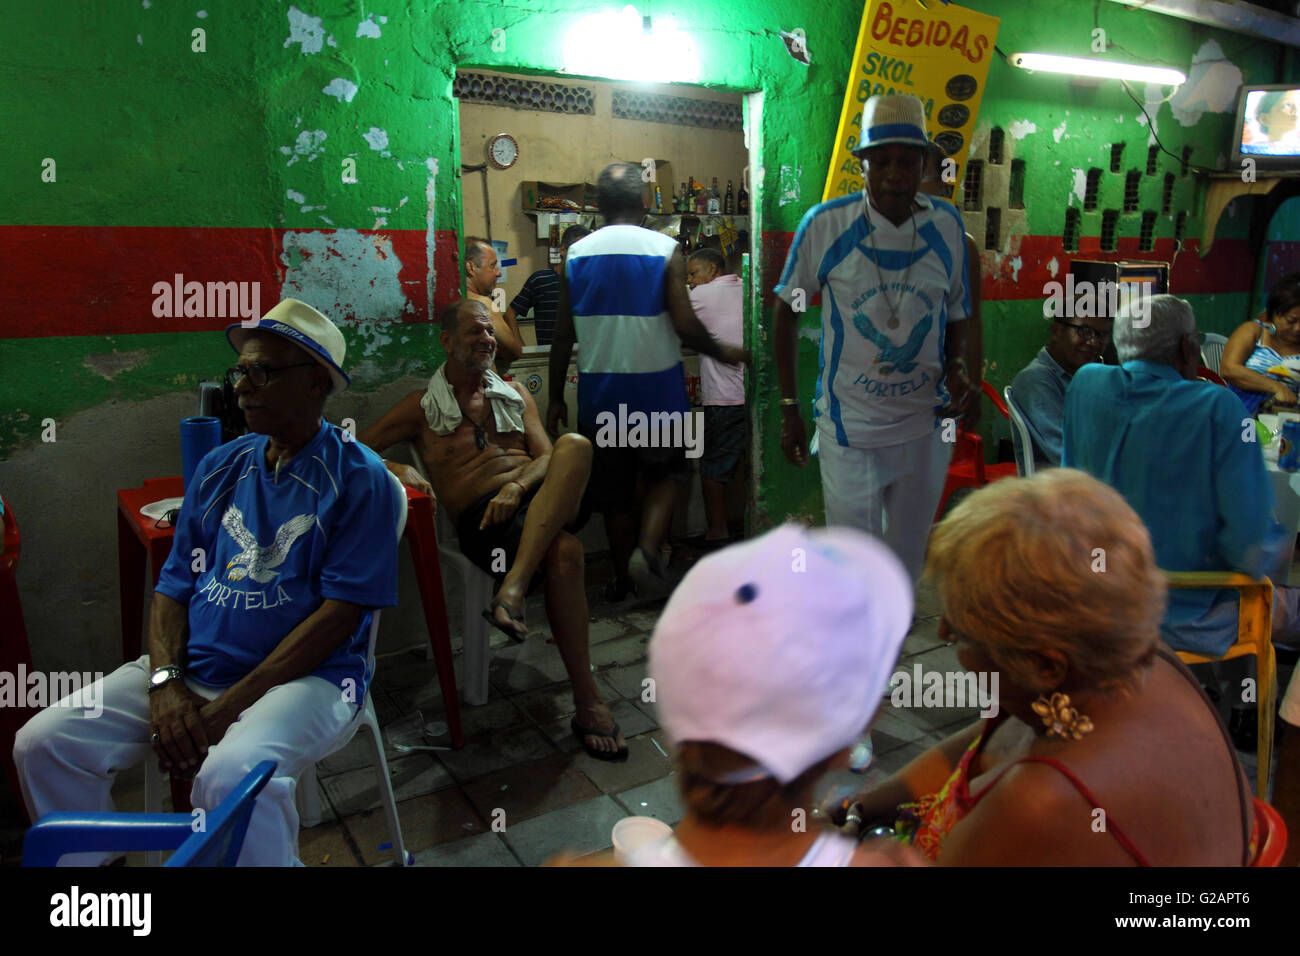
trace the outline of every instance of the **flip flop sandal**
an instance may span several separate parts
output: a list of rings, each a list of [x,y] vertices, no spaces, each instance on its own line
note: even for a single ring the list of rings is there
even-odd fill
[[[583,738],[589,736],[603,737],[616,740],[620,732],[619,724],[615,723],[611,731],[582,727],[575,716],[571,721],[571,729],[586,753],[595,759],[608,762],[621,762],[627,760],[629,755],[629,750],[626,745],[618,750],[610,752],[591,749]]]
[[[483,618],[495,628],[503,633],[515,643],[522,644],[527,640],[528,633],[524,615],[514,613],[504,601],[495,600],[482,613]],[[505,627],[495,618],[495,611],[498,606],[505,609],[511,621],[524,626],[524,633],[520,633]]]

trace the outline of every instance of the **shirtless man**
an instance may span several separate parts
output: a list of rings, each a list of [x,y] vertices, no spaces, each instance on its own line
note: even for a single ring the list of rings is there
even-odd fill
[[[537,571],[544,573],[546,613],[572,685],[577,713],[571,726],[587,752],[598,759],[626,759],[627,744],[597,689],[590,667],[583,550],[580,541],[563,528],[577,519],[593,455],[589,440],[577,435],[563,435],[552,446],[531,397],[521,384],[505,382],[491,372],[497,346],[493,322],[488,310],[478,301],[462,298],[443,311],[440,341],[449,359],[434,374],[427,390],[412,392],[358,438],[364,444],[379,451],[403,441],[413,442],[433,482],[432,489],[413,467],[389,462],[388,467],[400,480],[432,496],[445,507],[455,523],[462,553],[498,581],[498,591],[485,614],[494,626],[519,641],[527,636],[523,604]]]
[[[505,376],[512,362],[522,356],[524,346],[517,319],[504,315],[495,309],[492,297],[497,281],[501,276],[497,254],[489,241],[475,237],[465,237],[466,298],[484,304],[491,318],[498,345],[495,369],[498,375]]]

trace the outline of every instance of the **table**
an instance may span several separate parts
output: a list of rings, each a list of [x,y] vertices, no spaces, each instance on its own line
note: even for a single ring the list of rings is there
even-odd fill
[[[152,578],[155,588],[162,568],[172,548],[173,528],[156,528],[156,521],[139,513],[142,507],[161,499],[183,496],[182,477],[145,479],[143,487],[117,490],[118,527],[119,590],[121,606],[123,661],[128,662],[140,657],[143,626],[143,592],[146,560],[152,565]],[[408,514],[404,536],[409,542],[433,655],[446,708],[447,720],[453,749],[461,749],[464,745],[434,518],[433,502],[431,497],[404,485],[407,496]]]

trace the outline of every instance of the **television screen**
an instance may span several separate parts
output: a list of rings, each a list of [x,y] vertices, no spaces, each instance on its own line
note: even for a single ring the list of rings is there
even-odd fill
[[[1239,96],[1236,124],[1236,163],[1239,167],[1242,159],[1253,158],[1260,166],[1300,168],[1300,84],[1277,84],[1264,86],[1242,87]]]

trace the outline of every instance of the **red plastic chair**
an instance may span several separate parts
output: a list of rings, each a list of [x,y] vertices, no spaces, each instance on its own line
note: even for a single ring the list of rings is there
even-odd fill
[[[1257,847],[1255,859],[1250,864],[1254,867],[1278,867],[1285,852],[1287,844],[1287,830],[1282,817],[1273,807],[1256,797],[1253,801],[1259,843]]]
[[[1226,387],[1226,382],[1215,372],[1211,369],[1205,366],[1198,366],[1197,372],[1199,378],[1206,380],[1218,385]]]
[[[980,434],[959,429],[956,444],[935,518],[936,523],[943,514],[949,496],[959,488],[978,488],[1005,477],[1014,477],[1018,474],[1014,462],[985,464],[982,440]],[[1004,418],[1009,418],[1009,412],[1003,400],[987,381],[982,381],[982,391],[987,395]]]
[[[16,675],[21,670],[30,674],[33,669],[30,651],[15,574],[21,547],[21,540],[17,522],[7,500],[3,500],[5,527],[3,549],[0,553],[0,671]],[[17,706],[13,707],[0,707],[0,762],[17,804],[26,817],[26,812],[13,755],[16,732],[37,712],[33,708]]]

